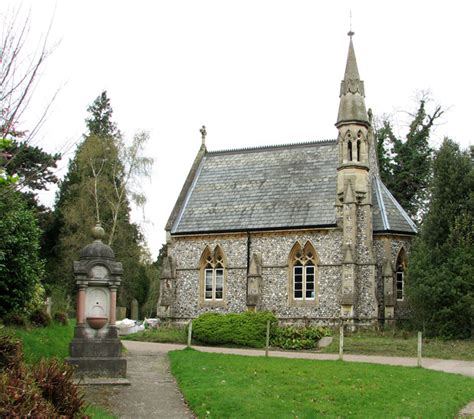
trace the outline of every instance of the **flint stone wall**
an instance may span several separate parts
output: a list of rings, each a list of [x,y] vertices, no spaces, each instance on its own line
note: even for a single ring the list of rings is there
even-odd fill
[[[258,310],[269,310],[282,320],[286,319],[295,321],[306,317],[324,320],[339,318],[340,314],[339,296],[341,285],[342,270],[341,261],[342,230],[338,229],[312,231],[261,233],[252,233],[249,240],[246,234],[204,236],[200,237],[174,237],[168,251],[170,256],[174,256],[177,262],[176,299],[170,314],[177,320],[193,318],[207,311],[227,313],[232,312],[242,312],[246,310],[247,274],[248,259],[253,253],[260,254],[262,258],[262,303]],[[303,247],[309,240],[316,250],[319,261],[317,288],[317,301],[313,303],[296,306],[289,303],[288,287],[290,279],[288,265],[290,251],[298,240]],[[200,258],[205,248],[209,246],[212,251],[218,244],[225,253],[226,264],[225,303],[220,307],[210,307],[199,303]],[[359,266],[360,275],[356,285],[360,294],[355,308],[357,316],[371,317],[376,310],[372,281],[366,281],[370,274],[367,266]]]
[[[383,298],[384,284],[382,276],[383,264],[385,253],[384,241],[388,239],[390,244],[389,247],[390,254],[388,255],[393,270],[395,267],[396,260],[401,249],[403,246],[407,253],[408,263],[409,265],[410,256],[409,258],[413,237],[409,236],[387,235],[378,235],[374,237],[374,247],[376,263],[376,292],[379,309],[379,313],[383,314]],[[406,302],[395,301],[395,318],[406,318],[409,314],[408,308]],[[409,285],[405,283],[405,288]]]

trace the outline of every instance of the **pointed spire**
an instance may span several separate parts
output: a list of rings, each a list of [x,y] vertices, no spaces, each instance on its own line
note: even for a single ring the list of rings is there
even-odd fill
[[[369,121],[365,105],[364,96],[365,98],[364,83],[360,79],[352,38],[354,34],[351,30],[348,34],[350,38],[349,48],[348,53],[345,71],[344,78],[341,82],[340,95],[340,103],[338,117],[336,127],[346,122],[352,123],[357,122],[362,123],[367,126],[369,125]]]
[[[350,37],[350,41],[348,54],[347,59],[345,72],[344,76],[344,80],[355,80],[360,81],[360,80],[355,53],[352,40],[352,36],[355,34],[351,30],[348,34]]]

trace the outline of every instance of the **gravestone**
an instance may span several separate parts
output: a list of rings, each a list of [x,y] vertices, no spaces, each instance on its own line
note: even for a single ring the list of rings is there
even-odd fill
[[[139,318],[139,310],[138,301],[135,299],[133,299],[131,303],[131,319],[134,320],[138,320]]]
[[[45,304],[46,306],[46,311],[49,316],[53,315],[52,314],[52,298],[47,296]]]
[[[70,345],[70,356],[66,362],[77,367],[76,372],[77,376],[94,377],[126,377],[126,359],[121,357],[121,346],[116,325],[116,300],[117,290],[121,282],[122,264],[116,261],[113,249],[101,242],[106,232],[98,225],[92,229],[94,242],[81,249],[79,261],[74,261],[74,273],[76,281],[77,291],[76,325],[73,339]]]
[[[119,320],[123,320],[126,316],[126,307],[122,306],[117,306],[116,311],[116,319]]]

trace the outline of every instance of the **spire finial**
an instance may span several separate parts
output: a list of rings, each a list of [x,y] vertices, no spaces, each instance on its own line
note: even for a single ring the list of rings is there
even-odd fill
[[[200,130],[202,141],[202,145],[205,145],[205,139],[207,134],[206,127],[205,128],[204,124]]]
[[[351,39],[352,41],[352,37],[355,33],[352,30],[352,12],[350,9],[350,32],[349,30],[348,35]]]

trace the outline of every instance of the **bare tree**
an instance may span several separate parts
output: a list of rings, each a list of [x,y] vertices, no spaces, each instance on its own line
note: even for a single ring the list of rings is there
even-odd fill
[[[30,104],[36,86],[40,78],[40,71],[53,49],[47,46],[52,20],[45,35],[39,42],[37,47],[33,52],[29,51],[27,46],[30,33],[30,15],[25,18],[20,17],[21,9],[16,9],[2,17],[2,28],[0,32],[0,140],[0,177],[6,179],[6,167],[15,164],[16,153],[9,153],[8,149],[15,141],[20,140],[23,146],[28,145],[42,126],[57,93],[55,92],[39,118],[28,130],[19,129],[19,123]],[[38,174],[48,166],[37,168]],[[22,188],[19,184],[16,188]],[[29,174],[34,177],[34,173]],[[10,180],[14,180],[11,176]]]
[[[143,130],[134,135],[131,146],[127,146],[120,138],[118,142],[118,158],[114,162],[113,168],[114,188],[114,194],[108,198],[108,200],[112,213],[112,222],[111,231],[109,237],[109,246],[113,243],[114,238],[117,227],[119,214],[127,204],[129,198],[137,207],[143,207],[146,202],[146,197],[143,193],[140,187],[139,178],[150,177],[153,163],[153,158],[142,156],[149,138],[149,134]]]

